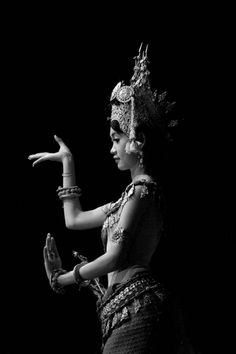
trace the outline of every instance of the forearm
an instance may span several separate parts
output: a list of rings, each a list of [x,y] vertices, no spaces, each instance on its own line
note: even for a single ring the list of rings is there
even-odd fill
[[[63,158],[62,162],[63,166],[63,174],[62,172],[63,180],[63,187],[70,187],[75,185],[76,183],[75,169],[73,156],[72,154],[68,154]]]
[[[107,253],[105,253],[105,254],[86,264],[82,267],[80,269],[81,278],[90,280],[107,274],[115,270],[116,269],[117,261],[117,257],[111,254]]]
[[[69,199],[64,199],[62,200],[63,204],[65,223],[67,227],[71,228],[79,214],[82,210],[81,204],[79,198],[73,198],[71,199],[67,198]],[[71,187],[76,185],[76,181],[75,170],[74,162],[72,154],[67,154],[64,158],[62,162],[63,164],[63,171],[62,175],[63,181],[63,188],[66,188]]]
[[[64,274],[63,274],[58,277],[58,283],[62,286],[64,287],[65,286],[71,285],[75,283],[75,280],[73,270],[68,272]]]
[[[93,261],[88,263],[84,265],[80,268],[80,273],[81,277],[85,280],[90,280],[107,274],[115,270],[117,262],[116,261],[116,257],[106,253]],[[62,287],[67,286],[75,283],[74,273],[73,270],[59,276],[58,278],[58,282]]]

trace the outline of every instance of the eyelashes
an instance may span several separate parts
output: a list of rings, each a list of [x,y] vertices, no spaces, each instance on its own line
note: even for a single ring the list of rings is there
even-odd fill
[[[117,143],[121,140],[118,138],[113,138],[111,142],[114,143],[114,142]]]

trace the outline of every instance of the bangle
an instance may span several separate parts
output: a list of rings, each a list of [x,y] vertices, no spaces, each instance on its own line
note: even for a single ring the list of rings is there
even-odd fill
[[[58,279],[58,277],[62,274],[68,273],[67,272],[67,271],[60,268],[53,270],[50,276],[50,285],[51,287],[56,293],[63,294],[65,293],[65,290],[61,284],[59,284]]]
[[[80,197],[82,194],[82,190],[78,186],[64,187],[60,187],[60,185],[56,191],[58,194],[59,199],[74,198]]]
[[[64,193],[77,192],[81,192],[81,188],[80,188],[77,186],[63,187],[59,186],[57,190],[55,191],[59,193]]]
[[[64,199],[71,199],[76,198],[80,196],[80,194],[76,193],[70,193],[68,194],[64,194],[59,196],[59,199],[63,200]]]
[[[74,279],[76,284],[79,285],[79,291],[81,287],[85,287],[89,285],[90,284],[90,280],[83,279],[80,273],[80,268],[86,264],[88,263],[86,262],[82,262],[78,264],[73,268],[73,273]]]
[[[73,175],[72,173],[62,173],[62,176],[65,177],[69,177]]]

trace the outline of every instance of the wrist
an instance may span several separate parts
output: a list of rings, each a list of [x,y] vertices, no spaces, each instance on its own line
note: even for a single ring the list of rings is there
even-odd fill
[[[89,285],[91,281],[87,279],[84,279],[81,275],[80,269],[86,264],[88,263],[86,262],[82,262],[78,264],[73,268],[73,274],[75,283],[79,286],[79,290],[81,287],[85,287]]]
[[[56,269],[51,272],[49,282],[51,287],[54,291],[58,293],[62,294],[66,291],[63,289],[63,285],[58,281],[59,276],[63,274],[67,273],[67,271],[61,268],[57,268],[59,269]]]
[[[71,153],[67,153],[62,159],[63,169],[63,174],[71,175],[74,180],[75,178],[75,173],[74,162],[73,157]],[[75,181],[72,182],[75,183]]]
[[[70,162],[71,161],[72,163],[73,159],[73,156],[71,152],[68,152],[64,153],[62,158],[62,162]]]

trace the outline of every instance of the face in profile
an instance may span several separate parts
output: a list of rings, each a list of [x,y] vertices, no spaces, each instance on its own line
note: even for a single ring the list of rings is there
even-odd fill
[[[138,165],[139,164],[139,160],[136,154],[132,153],[128,154],[126,151],[126,146],[129,142],[127,135],[121,132],[117,132],[112,128],[110,128],[110,135],[112,142],[111,154],[112,154],[114,159],[117,164],[119,170],[125,170],[132,169]]]

